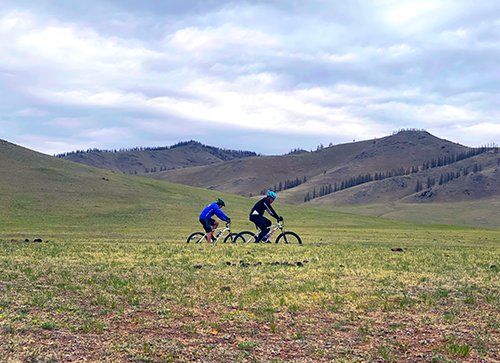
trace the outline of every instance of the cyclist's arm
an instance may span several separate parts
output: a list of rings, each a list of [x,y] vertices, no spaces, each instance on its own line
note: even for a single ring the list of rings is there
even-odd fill
[[[228,216],[223,213],[225,212],[222,212],[222,211],[218,206],[215,211],[216,211],[216,215],[222,220],[224,221],[228,221],[230,220]]]
[[[273,217],[277,219],[279,218],[279,216],[276,212],[272,207],[269,201],[265,201],[264,203],[266,207],[267,212]]]

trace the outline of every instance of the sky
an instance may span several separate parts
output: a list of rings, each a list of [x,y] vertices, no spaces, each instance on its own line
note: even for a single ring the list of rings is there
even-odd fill
[[[351,1],[311,0],[258,0],[254,1],[198,0],[14,0],[2,0],[0,7],[0,139],[51,155],[77,150],[167,146],[183,141],[195,140],[207,145],[229,149],[254,151],[266,155],[286,153],[293,149],[315,150],[318,146],[379,138],[402,129],[426,130],[438,137],[470,146],[500,143],[500,2],[496,0],[355,0]]]

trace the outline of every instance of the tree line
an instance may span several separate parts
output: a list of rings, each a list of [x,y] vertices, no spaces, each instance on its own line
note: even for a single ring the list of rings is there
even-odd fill
[[[84,150],[79,150],[57,154],[53,156],[61,158],[76,154],[95,153],[115,153],[122,152],[145,151],[157,151],[173,149],[191,144],[199,145],[207,149],[212,155],[220,157],[224,162],[233,158],[240,158],[257,156],[257,153],[251,151],[237,150],[226,149],[205,145],[199,142],[192,140],[188,141],[182,141],[170,146],[146,147],[121,148],[119,149],[105,149],[91,148]]]
[[[296,177],[295,179],[288,179],[282,183],[281,180],[278,184],[274,184],[274,188],[264,189],[262,189],[260,193],[261,195],[265,195],[266,194],[268,190],[272,190],[275,192],[279,192],[284,190],[293,188],[306,182],[308,177],[304,176],[303,178]]]
[[[304,198],[304,203],[312,199],[359,185],[376,180],[376,181],[397,176],[403,176],[420,172],[432,168],[445,166],[486,152],[493,151],[498,154],[499,150],[497,145],[493,144],[488,146],[484,146],[459,153],[434,159],[423,163],[421,167],[417,166],[395,169],[389,171],[377,173],[373,176],[369,173],[364,175],[360,175],[344,180],[341,184],[334,183],[333,187],[331,185],[324,185],[319,188],[317,192],[314,187],[312,194],[308,191]],[[442,174],[438,185],[445,184],[452,180],[461,176],[465,176],[469,174],[469,169],[465,168],[460,171]],[[426,184],[428,189],[435,185],[435,180],[429,177],[425,183],[418,180],[415,191],[420,192]],[[481,164],[474,164],[472,172],[475,173],[482,170]],[[500,157],[496,163],[500,166]]]

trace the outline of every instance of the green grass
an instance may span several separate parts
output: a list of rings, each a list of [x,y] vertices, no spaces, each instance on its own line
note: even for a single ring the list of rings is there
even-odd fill
[[[450,361],[495,354],[499,351],[500,326],[497,322],[500,308],[499,274],[490,268],[491,262],[500,260],[500,252],[496,246],[453,245],[454,239],[412,244],[406,241],[404,252],[390,252],[391,240],[404,232],[394,229],[376,230],[383,244],[339,233],[334,242],[306,243],[302,246],[268,245],[187,245],[182,241],[138,240],[56,241],[46,244],[1,242],[0,269],[0,321],[3,341],[0,345],[0,356],[26,359],[27,347],[13,348],[16,342],[24,342],[35,350],[45,346],[48,340],[66,339],[77,336],[88,344],[98,344],[94,351],[78,350],[92,361],[98,352],[114,359],[124,355],[131,359],[141,357],[160,362],[170,356],[188,361],[200,356],[205,359],[233,361],[255,357],[263,351],[283,352],[282,343],[294,346],[294,357],[313,361],[318,355],[333,358],[397,361],[414,351],[404,347],[417,346],[430,357],[441,355]],[[347,345],[325,350],[323,341],[337,342],[339,338],[349,341]],[[441,231],[423,229],[414,233],[415,237]],[[304,260],[309,261],[300,267],[282,264]],[[238,267],[240,260],[251,263],[251,268]],[[476,239],[482,236],[492,232],[475,230]],[[470,332],[451,339],[457,330]],[[284,353],[274,354],[284,360],[292,358]],[[409,332],[426,331],[426,340],[421,336]],[[58,354],[68,354],[62,344]],[[166,342],[156,342],[157,337],[166,337]],[[452,235],[471,231],[451,231]],[[369,233],[359,226],[360,234]],[[27,344],[26,333],[33,338]],[[281,265],[270,265],[278,260]]]
[[[185,240],[191,232],[202,230],[197,218],[202,208],[220,196],[224,199],[235,230],[253,229],[247,215],[256,200],[99,170],[35,154],[17,153],[6,162],[6,153],[0,153],[0,164],[9,172],[1,177],[0,250],[0,361],[67,361],[84,358],[88,361],[178,362],[199,360],[216,362],[293,361],[373,362],[418,360],[442,362],[479,361],[482,357],[496,359],[500,353],[500,274],[500,231],[442,225],[427,225],[276,204],[275,208],[285,219],[287,228],[301,234],[303,246],[284,245],[186,244]],[[26,239],[42,238],[43,243],[22,242]],[[402,252],[391,252],[392,247],[403,248]],[[239,261],[250,264],[245,269]]]
[[[333,211],[351,213],[368,216],[374,216],[383,218],[413,221],[423,224],[443,224],[467,226],[472,226],[481,228],[498,229],[500,225],[500,214],[497,212],[500,205],[500,198],[496,197],[487,199],[465,202],[443,203],[407,203],[399,202],[379,204],[347,205],[333,205],[322,207],[326,210]]]

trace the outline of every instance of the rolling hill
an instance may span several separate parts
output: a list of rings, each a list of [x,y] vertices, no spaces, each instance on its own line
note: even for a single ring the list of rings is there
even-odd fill
[[[90,150],[64,153],[56,156],[63,159],[117,172],[138,175],[153,173],[164,170],[180,169],[190,167],[208,165],[243,158],[252,157],[258,155],[250,151],[244,151],[230,150],[204,145],[195,141],[189,141],[187,142],[180,142],[174,145],[170,146],[151,148],[135,148],[130,150],[116,151],[112,151],[92,149]]]
[[[83,155],[80,164],[28,151],[18,152],[25,158],[36,154],[37,167],[29,166],[25,172],[22,166],[16,167],[20,160],[14,159],[3,164],[16,171],[16,182],[11,183],[11,188],[33,188],[49,181],[64,180],[68,183],[59,186],[63,193],[90,193],[94,191],[122,198],[137,198],[136,190],[141,190],[139,197],[149,200],[152,195],[166,205],[171,205],[158,190],[184,190],[179,194],[216,195],[227,193],[224,198],[243,197],[257,197],[268,189],[277,189],[280,203],[318,207],[324,210],[346,212],[369,216],[406,219],[426,223],[443,223],[498,228],[500,221],[497,211],[500,199],[499,158],[498,148],[474,149],[436,137],[425,131],[407,130],[383,138],[337,145],[310,152],[302,151],[280,156],[258,156],[250,152],[237,152],[221,155],[215,160],[213,154],[221,150],[194,142],[182,143],[167,150],[134,150],[138,160],[161,159],[167,155],[179,165],[190,160],[198,160],[202,164],[212,160],[213,164],[164,170],[132,176],[121,170],[116,173],[83,165],[90,160],[97,160],[99,156],[123,159],[125,153],[94,152],[76,153]],[[80,186],[71,179],[80,174],[84,180],[92,180]],[[3,141],[3,149],[20,148]],[[2,191],[4,198],[9,195],[9,183]],[[48,169],[42,166],[47,163],[51,164],[62,163]],[[244,205],[253,203],[247,198],[243,198]],[[119,186],[105,181],[121,181]],[[57,187],[46,185],[45,192]],[[453,205],[463,212],[458,216]],[[132,185],[141,185],[129,190]],[[176,218],[174,213],[167,218]],[[54,201],[61,197],[54,195]],[[122,207],[128,203],[121,201]]]
[[[148,175],[151,178],[247,196],[260,194],[262,190],[273,189],[280,191],[279,184],[282,183],[282,189],[287,182],[298,185],[280,193],[280,200],[292,204],[302,204],[308,192],[319,191],[322,186],[336,183],[340,185],[345,180],[362,175],[388,172],[417,167],[431,160],[467,152],[470,148],[438,138],[424,131],[402,131],[397,134],[378,139],[337,145],[311,152],[278,156],[261,156],[230,161],[214,165],[164,171]]]
[[[56,239],[70,241],[130,241],[140,243],[153,240],[161,242],[184,242],[189,233],[202,229],[197,219],[203,207],[220,197],[224,199],[227,206],[224,211],[232,218],[234,231],[240,231],[254,228],[248,218],[248,212],[256,201],[250,198],[130,175],[101,169],[39,153],[0,139],[0,238],[17,239],[31,238]],[[370,226],[374,228],[389,228],[396,225],[401,229],[408,225],[375,218],[370,218],[306,207],[279,204],[275,206],[307,241],[311,229],[310,222],[314,220],[315,230],[322,227],[325,232],[348,226]]]

